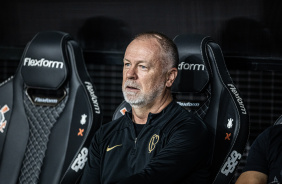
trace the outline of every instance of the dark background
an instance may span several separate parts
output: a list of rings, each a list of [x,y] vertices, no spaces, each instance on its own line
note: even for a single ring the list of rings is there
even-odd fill
[[[173,38],[178,34],[187,33],[198,33],[211,36],[222,47],[228,69],[235,84],[240,91],[250,115],[251,126],[249,141],[246,148],[246,152],[235,175],[234,182],[243,168],[249,148],[256,136],[266,128],[272,125],[282,112],[282,76],[281,72],[282,68],[282,1],[266,0],[188,0],[184,1],[152,0],[135,1],[129,0],[96,0],[90,1],[82,0],[68,1],[64,0],[50,1],[31,1],[19,2],[11,0],[0,5],[0,83],[14,74],[21,56],[22,50],[37,32],[48,30],[57,30],[70,33],[80,44],[83,49],[87,66],[98,92],[103,110],[105,123],[110,121],[115,108],[123,99],[121,91],[122,71],[122,57],[126,46],[134,35],[143,31],[159,31]]]

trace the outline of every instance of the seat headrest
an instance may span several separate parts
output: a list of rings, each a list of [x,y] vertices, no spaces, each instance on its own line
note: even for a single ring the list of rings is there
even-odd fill
[[[59,88],[64,82],[68,76],[68,64],[67,45],[67,41],[70,40],[70,36],[68,33],[47,31],[38,33],[27,45],[24,51],[19,68],[21,74],[25,84],[29,87],[55,90]]]
[[[196,92],[194,93],[200,92],[205,88],[209,81],[209,76],[210,68],[207,63],[205,63],[205,57],[207,57],[204,52],[206,48],[206,43],[212,39],[206,36],[200,35],[182,35],[180,39],[178,36],[174,38],[174,41],[177,46],[179,55],[178,75],[172,87],[172,93],[185,93]],[[182,85],[186,83],[188,85]]]

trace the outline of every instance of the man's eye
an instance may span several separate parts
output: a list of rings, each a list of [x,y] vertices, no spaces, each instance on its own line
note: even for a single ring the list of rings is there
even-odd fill
[[[141,69],[147,69],[147,67],[143,65],[139,65],[140,68],[141,66]]]
[[[125,63],[124,65],[125,67],[129,67],[131,65],[129,63]]]

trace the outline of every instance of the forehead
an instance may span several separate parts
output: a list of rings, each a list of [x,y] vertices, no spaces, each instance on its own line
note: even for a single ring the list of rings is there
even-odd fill
[[[125,59],[128,60],[137,60],[141,59],[144,60],[157,59],[159,58],[161,53],[161,49],[159,44],[156,40],[151,38],[152,39],[136,39],[131,42],[128,46],[125,53]]]

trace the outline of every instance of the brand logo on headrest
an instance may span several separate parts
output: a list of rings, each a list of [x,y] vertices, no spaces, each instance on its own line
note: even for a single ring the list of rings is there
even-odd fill
[[[196,103],[186,102],[188,103],[184,102],[177,102],[180,106],[187,107],[199,107],[200,105],[200,103]]]
[[[57,104],[58,103],[58,99],[45,98],[35,97],[34,102],[41,103],[53,104]]]
[[[198,70],[203,70],[205,69],[205,65],[203,64],[193,64],[182,62],[178,65],[178,69],[181,70],[195,70],[200,71]]]
[[[44,58],[37,60],[38,59],[26,58],[24,60],[24,64],[23,64],[24,66],[39,67],[55,68],[59,68],[62,69],[64,65],[64,63],[59,61],[54,61],[48,60]]]

